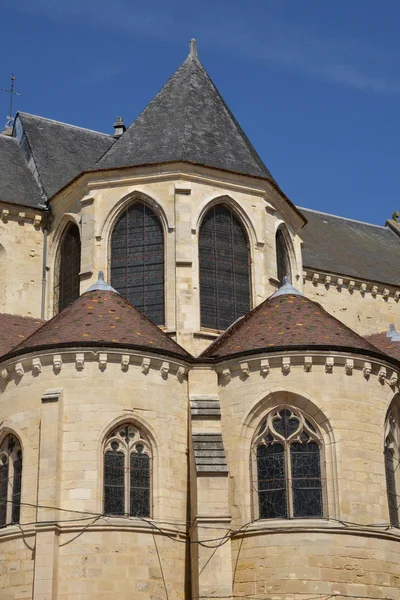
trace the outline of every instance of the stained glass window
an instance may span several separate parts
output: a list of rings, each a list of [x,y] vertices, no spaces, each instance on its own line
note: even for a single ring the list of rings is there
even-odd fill
[[[260,425],[253,446],[255,492],[258,502],[258,515],[260,519],[283,518],[317,518],[323,516],[323,489],[325,484],[321,470],[322,441],[315,426],[298,410],[288,405],[273,410]]]
[[[6,436],[0,446],[0,528],[12,523],[19,523],[20,517],[22,474],[22,451],[19,442],[16,437],[10,434]]]
[[[199,240],[200,298],[201,326],[207,328],[224,330],[228,327],[237,319],[247,313],[250,309],[250,256],[247,235],[243,226],[231,210],[222,204],[218,204],[210,209],[206,214],[200,227]]]
[[[389,515],[391,525],[398,528],[400,527],[399,511],[400,509],[400,429],[399,408],[395,405],[389,412],[386,423],[386,431],[384,453],[386,479]]]
[[[104,454],[104,513],[112,515],[125,515],[141,517],[149,517],[151,513],[151,461],[150,444],[136,427],[130,424],[125,424],[115,429],[108,437]]]
[[[286,275],[292,282],[292,274],[288,249],[284,234],[281,228],[276,232],[276,248],[277,270],[277,276],[280,283],[283,284],[283,279]]]
[[[58,300],[58,310],[60,311],[68,306],[79,297],[80,289],[80,277],[79,277],[81,265],[81,243],[79,230],[77,224],[70,224],[66,230],[62,238],[59,253],[59,265],[57,269],[56,278],[55,295]]]
[[[119,219],[113,231],[111,241],[111,285],[123,296],[157,325],[163,325],[165,321],[164,310],[164,241],[163,230],[160,220],[151,208],[143,203],[138,202],[128,206]]]

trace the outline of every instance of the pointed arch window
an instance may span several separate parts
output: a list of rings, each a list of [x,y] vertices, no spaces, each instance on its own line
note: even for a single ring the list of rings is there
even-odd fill
[[[136,202],[126,208],[115,225],[111,239],[111,285],[123,296],[157,325],[165,324],[164,305],[164,240],[162,224],[153,210],[147,204]]]
[[[250,254],[247,234],[242,224],[230,208],[219,203],[207,212],[200,227],[199,238],[200,301],[201,326],[205,328],[224,330],[240,317],[250,311]]]
[[[22,476],[22,450],[18,439],[11,434],[6,436],[0,446],[0,527],[4,527],[8,524],[19,523],[20,517],[21,494]]]
[[[253,443],[252,455],[254,488],[257,505],[256,510],[259,519],[286,518],[318,518],[324,515],[324,491],[325,483],[322,470],[322,439],[317,429],[305,415],[297,409],[289,406],[282,406],[270,412],[260,425]]]
[[[277,278],[282,285],[284,277],[288,277],[292,283],[292,272],[291,268],[289,252],[287,242],[281,226],[277,231],[276,236],[276,249],[277,271]]]
[[[81,248],[81,244],[79,228],[75,223],[71,223],[66,229],[62,237],[59,250],[58,261],[58,267],[56,270],[56,280],[55,291],[56,305],[59,311],[63,310],[79,297],[80,291]]]
[[[111,515],[126,515],[138,517],[150,517],[151,513],[151,448],[149,443],[139,430],[131,424],[125,424],[115,429],[107,438],[104,453],[104,513]]]
[[[400,528],[399,510],[400,512],[400,421],[399,406],[394,406],[389,412],[386,423],[384,454],[389,515],[391,526]]]

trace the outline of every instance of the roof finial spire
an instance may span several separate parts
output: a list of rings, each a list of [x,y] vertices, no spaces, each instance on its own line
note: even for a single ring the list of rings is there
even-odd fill
[[[189,56],[198,58],[198,54],[196,41],[193,37],[190,41],[189,49],[190,48]]]

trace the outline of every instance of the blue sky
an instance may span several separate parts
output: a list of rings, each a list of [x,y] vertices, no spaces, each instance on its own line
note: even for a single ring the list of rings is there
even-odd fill
[[[397,183],[400,161],[400,38],[398,34],[400,19],[400,2],[395,0],[202,0],[198,3],[187,0],[150,0],[146,3],[135,0],[0,0],[0,87],[8,87],[10,72],[16,73],[18,90],[24,95],[16,101],[16,109],[101,131],[111,132],[115,116],[122,115],[129,125],[186,57],[190,37],[197,38],[200,58],[211,77],[281,187],[295,204],[381,225],[400,207],[400,196]],[[8,97],[0,93],[0,119],[8,115]]]

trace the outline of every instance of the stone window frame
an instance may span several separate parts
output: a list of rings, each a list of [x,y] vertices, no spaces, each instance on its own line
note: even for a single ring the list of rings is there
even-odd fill
[[[253,512],[254,519],[259,520],[268,521],[275,518],[288,520],[299,519],[315,519],[326,518],[328,514],[326,465],[325,454],[325,446],[323,436],[318,425],[313,418],[303,410],[290,404],[283,403],[275,406],[268,410],[259,422],[252,440],[250,461],[251,479],[251,488]],[[297,431],[299,436],[305,430],[309,436],[311,441],[316,442],[319,448],[320,464],[320,476],[322,491],[322,514],[318,516],[313,516],[295,517],[294,513],[293,486],[291,464],[290,446],[298,437],[295,432],[286,439],[275,432],[272,427],[272,422],[282,410],[289,410],[300,422],[300,427]],[[285,489],[286,495],[287,515],[278,517],[259,517],[258,465],[256,450],[263,443],[262,438],[270,431],[276,440],[284,446],[284,456],[286,475],[286,482]]]
[[[50,273],[52,276],[52,281],[49,281],[49,288],[52,292],[52,296],[50,304],[52,307],[52,315],[55,316],[60,312],[59,307],[59,293],[60,277],[61,251],[64,238],[67,232],[71,227],[76,226],[78,230],[79,234],[81,254],[80,258],[81,262],[80,271],[82,267],[82,232],[80,224],[75,215],[71,213],[65,213],[61,219],[58,226],[52,236],[53,236],[49,251],[49,259],[48,263],[50,264],[51,260],[51,254],[53,254],[52,266]],[[80,272],[79,276],[79,294],[80,292]]]
[[[276,269],[276,278],[280,285],[283,285],[283,281],[279,277],[279,260],[278,253],[282,248],[278,249],[278,235],[282,236],[283,245],[283,250],[286,256],[285,255],[286,260],[289,264],[290,272],[286,274],[290,279],[290,281],[293,285],[294,281],[294,274],[296,270],[295,268],[296,264],[296,260],[294,248],[287,225],[283,222],[280,222],[276,228],[275,237],[275,247]]]
[[[149,457],[149,510],[147,515],[141,515],[136,518],[153,519],[154,507],[154,458],[153,445],[152,441],[140,425],[131,421],[124,420],[113,425],[105,436],[102,446],[102,469],[101,488],[102,512],[108,516],[113,517],[121,517],[128,516],[135,519],[135,515],[130,515],[130,457],[140,444],[143,448],[143,454]],[[124,454],[124,468],[125,472],[124,481],[124,514],[105,512],[105,459],[106,453],[112,451],[112,443],[121,444],[121,448],[117,449]],[[129,437],[128,441],[124,440],[120,433],[127,428],[133,435]]]
[[[388,502],[389,522],[393,527],[400,528],[400,396],[397,396],[390,405],[385,419],[384,440],[384,458],[386,482],[386,489]]]
[[[6,507],[2,515],[2,507],[0,507],[0,528],[19,523],[20,519],[22,488],[23,456],[23,449],[21,441],[14,431],[7,429],[0,435],[0,463],[8,464],[8,468],[6,480]],[[21,468],[19,486],[17,491],[18,500],[14,499],[14,482],[15,464],[17,460],[21,460]],[[0,497],[1,499],[2,489],[0,489]],[[4,522],[1,522],[4,516]]]

